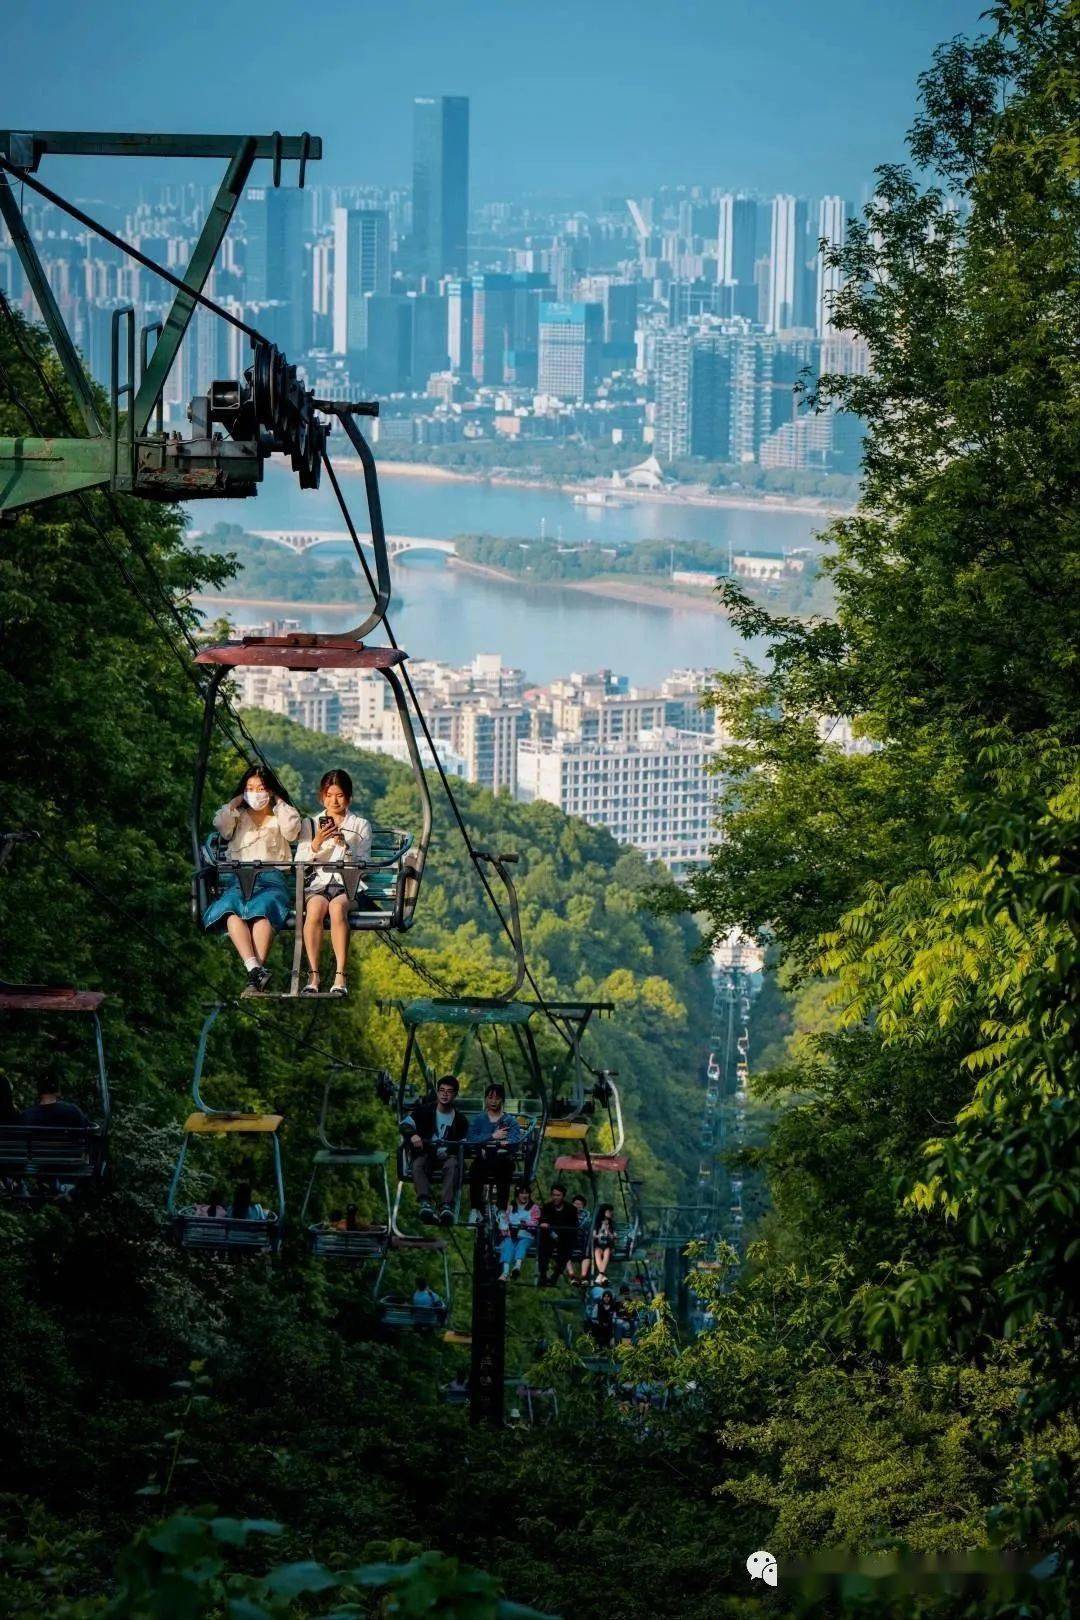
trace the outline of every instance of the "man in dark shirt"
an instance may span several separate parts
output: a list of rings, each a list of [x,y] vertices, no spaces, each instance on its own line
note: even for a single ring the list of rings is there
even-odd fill
[[[63,1099],[50,1083],[44,1082],[38,1087],[37,1102],[21,1111],[17,1119],[20,1124],[33,1127],[53,1127],[84,1128],[89,1124],[86,1116],[77,1105]]]
[[[455,1202],[462,1156],[462,1149],[456,1146],[468,1137],[469,1119],[455,1107],[459,1086],[456,1076],[449,1073],[437,1081],[434,1101],[419,1102],[401,1120],[399,1129],[409,1157],[410,1173],[419,1202],[421,1220],[426,1224],[453,1225]],[[437,1175],[440,1181],[442,1204],[437,1216],[432,1201],[432,1181]]]
[[[549,1199],[542,1205],[539,1232],[538,1262],[540,1287],[552,1287],[562,1274],[571,1255],[577,1230],[577,1213],[572,1204],[566,1201],[565,1188],[556,1182],[551,1186]],[[549,1279],[548,1273],[554,1261],[554,1277]]]

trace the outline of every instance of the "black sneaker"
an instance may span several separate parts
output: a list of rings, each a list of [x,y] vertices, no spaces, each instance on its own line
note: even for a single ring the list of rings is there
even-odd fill
[[[420,1201],[419,1213],[421,1222],[428,1225],[435,1224],[436,1220],[436,1215],[433,1206],[429,1200],[424,1199]]]
[[[272,977],[271,970],[264,964],[251,968],[247,973],[248,987],[257,993],[262,993],[270,982]]]
[[[439,1224],[444,1227],[452,1227],[454,1224],[454,1213],[453,1206],[448,1203],[444,1203],[438,1215]]]

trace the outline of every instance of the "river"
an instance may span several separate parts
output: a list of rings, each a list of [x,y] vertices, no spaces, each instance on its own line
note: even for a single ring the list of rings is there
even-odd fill
[[[740,640],[724,616],[692,607],[639,605],[549,586],[499,583],[453,567],[439,556],[416,553],[394,562],[396,599],[390,613],[398,640],[413,656],[463,664],[479,652],[497,652],[536,681],[607,667],[642,685],[653,684],[678,667],[732,668],[740,652],[761,653]],[[416,477],[387,465],[379,469],[386,532],[437,539],[474,532],[524,538],[544,533],[553,538],[604,543],[645,539],[705,539],[740,550],[771,551],[810,544],[825,520],[811,513],[698,506],[636,499],[616,508],[584,508],[560,491]],[[330,532],[344,527],[330,488],[301,492],[288,468],[272,463],[255,502],[201,502],[188,508],[193,527],[210,529],[219,521],[265,531]],[[351,612],[312,613],[297,609],[290,614],[312,630],[339,630],[357,619]],[[341,481],[358,529],[368,529],[362,479],[346,472]],[[266,617],[269,610],[229,608],[234,620],[251,623]],[[340,548],[328,544],[315,554],[329,560]]]

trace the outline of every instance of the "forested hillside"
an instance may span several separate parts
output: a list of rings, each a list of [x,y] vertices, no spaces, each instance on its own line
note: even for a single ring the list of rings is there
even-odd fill
[[[190,922],[186,820],[200,709],[181,630],[196,628],[190,610],[167,603],[222,577],[220,563],[190,551],[169,509],[92,497],[25,514],[4,530],[0,561],[3,673],[2,826],[35,835],[12,852],[0,891],[5,978],[101,987],[114,1107],[110,1179],[76,1206],[0,1210],[0,1328],[6,1535],[21,1552],[0,1570],[3,1612],[37,1617],[64,1598],[105,1591],[115,1555],[138,1525],[175,1506],[212,1500],[221,1512],[284,1519],[301,1539],[283,1548],[355,1563],[372,1543],[443,1548],[479,1565],[498,1565],[497,1539],[471,1511],[469,1482],[438,1462],[461,1448],[460,1417],[439,1405],[437,1388],[460,1364],[461,1353],[425,1339],[380,1343],[368,1284],[324,1275],[295,1248],[271,1272],[190,1260],[169,1248],[163,1210],[206,1002],[243,986],[238,963],[224,940],[205,940]],[[463,786],[459,797],[477,842],[521,853],[519,886],[531,967],[544,994],[612,1000],[617,1012],[589,1037],[589,1059],[619,1071],[634,1167],[656,1199],[676,1196],[694,1156],[689,1129],[708,1030],[709,974],[690,959],[698,931],[688,920],[658,917],[642,903],[655,882],[639,856],[546,805],[524,806]],[[427,993],[428,983],[373,939],[355,946],[347,1005],[241,1004],[215,1030],[205,1076],[208,1100],[283,1112],[285,1179],[294,1218],[316,1144],[315,1124],[330,1059],[350,1064],[335,1095],[334,1130],[371,1148],[394,1143],[394,1115],[374,1097],[373,1068],[396,1069],[402,1048],[400,1020],[376,1008],[379,998]],[[511,959],[442,801],[410,952],[443,984],[479,995],[506,983]],[[329,765],[347,766],[356,780],[356,803],[376,821],[416,826],[415,788],[404,768],[268,716],[247,718],[302,806]],[[7,1015],[4,1069],[21,1104],[41,1071],[56,1073],[67,1093],[86,1101],[91,1046]],[[34,358],[57,389],[63,384],[41,336],[0,324],[1,432],[20,428],[24,410],[55,424]],[[511,1357],[521,1371],[534,1362],[554,1322],[530,1290],[511,1309]],[[214,752],[208,806],[233,793],[239,758],[225,738]],[[514,1492],[515,1456],[491,1446],[492,1489]],[[545,1069],[566,1055],[556,1036],[537,1031]],[[201,1363],[195,1406],[173,1386]],[[270,1202],[271,1178],[253,1156],[255,1191]],[[531,1586],[548,1582],[539,1537]],[[48,1571],[32,1549],[49,1544]]]

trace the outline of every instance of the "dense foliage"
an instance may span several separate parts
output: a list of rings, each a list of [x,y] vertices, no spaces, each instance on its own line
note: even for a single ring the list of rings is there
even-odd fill
[[[749,1460],[737,1493],[770,1509],[776,1545],[877,1539],[959,1547],[988,1534],[1058,1557],[1062,1596],[1076,1556],[1078,1316],[1072,1282],[1080,1192],[1077,1050],[1080,782],[1077,718],[1080,443],[1080,200],[1075,141],[1080,7],[1019,1],[993,8],[999,31],[986,40],[943,47],[925,80],[911,155],[938,183],[923,187],[902,167],[880,170],[876,200],[833,259],[846,279],[834,318],[870,344],[870,375],[822,380],[820,400],[861,413],[868,425],[863,499],[855,514],[832,525],[835,622],[767,621],[730,582],[721,588],[743,630],[775,637],[770,671],[723,678],[713,694],[736,739],[719,763],[731,780],[725,844],[687,897],[721,933],[736,923],[769,936],[800,999],[831,986],[830,1009],[811,1039],[776,1041],[759,1091],[788,1101],[763,1155],[776,1207],[740,1301],[805,1287],[812,1330],[790,1335],[770,1415],[739,1432]],[[908,1480],[890,1454],[914,1444],[913,1412],[968,1462],[934,1501],[948,1468],[925,1457]],[[856,1483],[870,1516],[860,1527],[842,1449],[860,1429],[874,1436]],[[832,1501],[820,1517],[822,1452],[810,1414],[829,1411]],[[849,720],[871,751],[844,752],[820,717]],[[746,1312],[730,1332],[746,1346]]]

